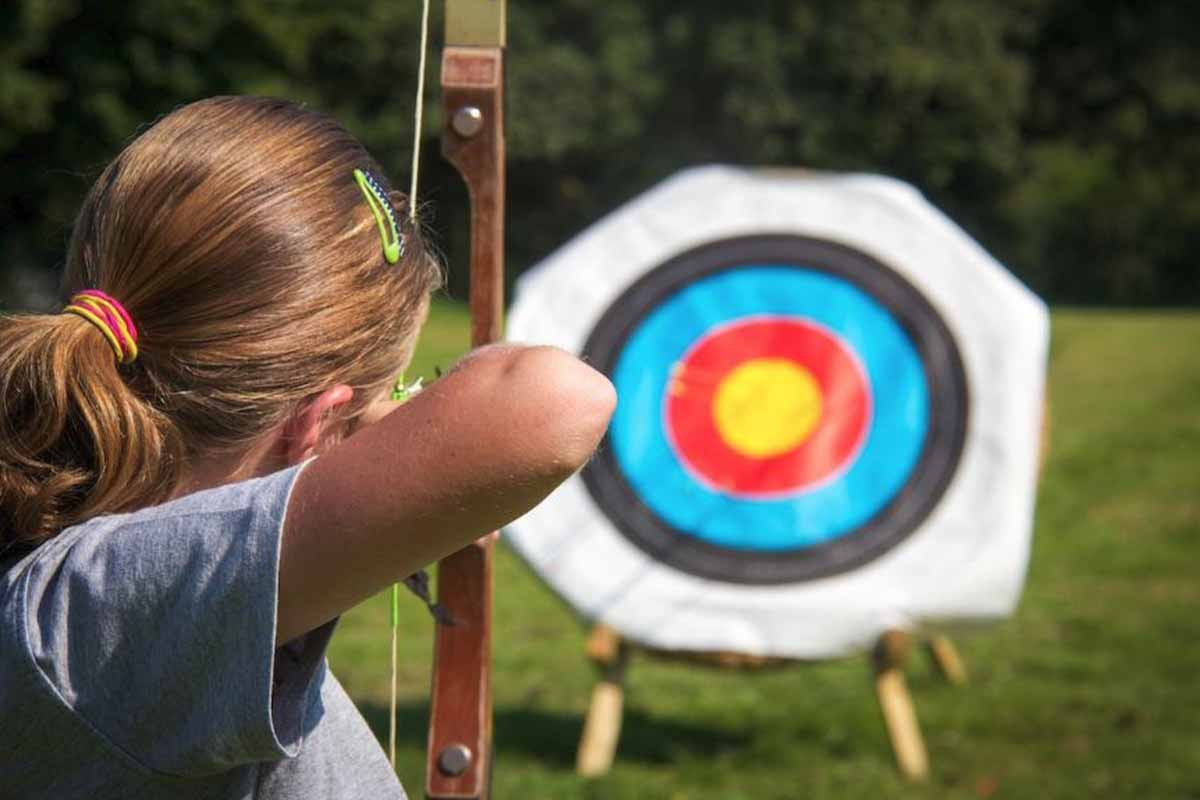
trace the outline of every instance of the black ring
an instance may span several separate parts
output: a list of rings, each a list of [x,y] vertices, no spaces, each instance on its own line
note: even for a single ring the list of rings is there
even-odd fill
[[[943,319],[916,288],[891,268],[863,252],[829,241],[790,235],[760,235],[721,240],[683,253],[649,272],[625,290],[604,313],[585,343],[584,356],[610,377],[628,339],[645,316],[680,289],[698,279],[751,264],[770,264],[823,272],[847,280],[886,308],[911,338],[923,364],[930,400],[930,424],[920,457],[897,495],[869,521],[836,539],[818,545],[779,552],[741,550],[714,545],[667,524],[644,503],[624,477],[607,438],[598,455],[581,473],[588,491],[619,532],[655,560],[700,577],[741,584],[785,584],[830,576],[859,567],[896,546],[915,530],[940,500],[958,467],[968,423],[968,387],[961,356]]]

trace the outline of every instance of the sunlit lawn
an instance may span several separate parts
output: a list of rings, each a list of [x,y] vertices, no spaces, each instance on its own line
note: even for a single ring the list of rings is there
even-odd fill
[[[909,675],[932,761],[932,778],[923,786],[904,785],[894,769],[863,658],[759,673],[722,673],[640,659],[633,662],[616,768],[605,778],[585,782],[573,773],[574,754],[594,675],[582,654],[585,626],[505,548],[498,553],[495,598],[496,798],[930,798],[953,797],[1066,798],[1097,797],[1200,798],[1200,398],[1200,313],[1138,313],[1062,311],[1055,313],[1051,371],[1051,448],[1041,489],[1031,575],[1020,611],[1012,621],[958,642],[971,670],[971,685],[958,690],[943,683],[923,659],[914,659]],[[387,602],[382,596],[345,617],[330,653],[332,665],[381,737],[386,737],[388,662]],[[414,797],[422,792],[432,623],[415,599],[402,607],[400,774]],[[413,374],[433,375],[433,365],[449,366],[467,345],[466,314],[446,303],[435,308]]]

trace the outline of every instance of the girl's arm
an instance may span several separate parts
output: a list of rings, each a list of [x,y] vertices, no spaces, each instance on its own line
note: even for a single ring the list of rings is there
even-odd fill
[[[481,349],[464,359],[457,368],[373,425],[366,427],[308,466],[297,480],[283,529],[276,641],[283,643],[324,623],[399,579],[458,549],[527,512],[587,461],[603,435],[617,400],[606,377],[563,351],[542,347],[525,348],[500,346]]]

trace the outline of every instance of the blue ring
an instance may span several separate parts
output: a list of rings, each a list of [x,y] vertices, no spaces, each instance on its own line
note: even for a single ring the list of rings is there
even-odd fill
[[[789,551],[814,546],[852,533],[884,508],[903,487],[920,458],[929,427],[929,391],[921,359],[909,335],[880,303],[846,280],[813,269],[774,265],[748,265],[724,271],[685,286],[652,310],[633,330],[619,356],[612,376],[620,401],[608,434],[617,464],[634,491],[666,524],[709,543],[728,548],[758,551]],[[671,369],[695,342],[716,327],[747,317],[766,315],[791,317],[821,325],[840,337],[865,368],[874,405],[866,441],[852,464],[832,481],[781,498],[749,499],[718,493],[695,480],[686,470],[665,436],[663,402]]]

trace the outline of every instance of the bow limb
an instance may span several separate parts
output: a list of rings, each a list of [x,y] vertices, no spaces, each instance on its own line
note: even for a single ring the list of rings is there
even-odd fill
[[[473,347],[491,343],[501,338],[503,319],[504,217],[505,155],[503,106],[506,0],[446,0],[446,42],[442,64],[443,114],[443,155],[457,168],[467,185],[471,208],[471,252],[470,297]],[[439,562],[438,601],[448,612],[450,624],[438,624],[436,630],[425,794],[432,800],[472,798],[482,800],[488,796],[492,753],[492,709],[490,663],[492,571],[492,534]]]

